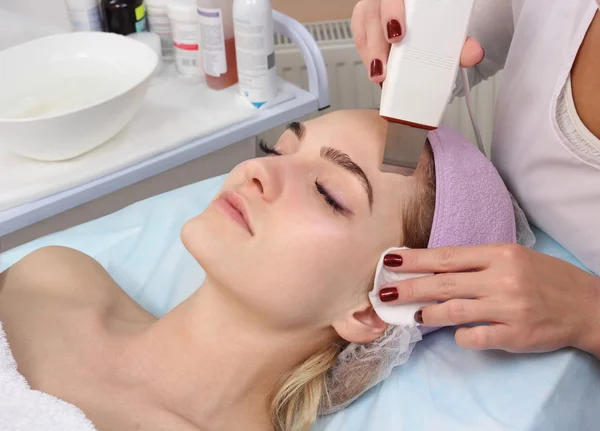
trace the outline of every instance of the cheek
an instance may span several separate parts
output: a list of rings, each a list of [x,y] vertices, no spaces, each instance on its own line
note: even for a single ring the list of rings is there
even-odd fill
[[[290,217],[273,229],[260,245],[262,255],[269,264],[267,268],[257,263],[253,268],[262,268],[253,278],[258,284],[253,292],[262,294],[265,299],[262,303],[268,307],[271,318],[279,322],[278,325],[310,325],[329,324],[355,303],[361,292],[367,293],[366,285],[375,265],[377,253],[373,252],[369,253],[367,248],[360,246],[362,236],[342,222],[326,217],[300,212],[296,217]]]
[[[273,253],[271,259],[287,271],[279,271],[282,276],[287,272],[288,276],[278,281],[278,286],[282,287],[280,301],[287,304],[288,313],[292,314],[297,310],[305,313],[307,317],[313,321],[325,320],[328,324],[354,307],[361,298],[366,299],[368,292],[373,287],[370,283],[381,254],[390,247],[399,245],[399,229],[396,217],[384,224],[382,219],[370,220],[364,224],[343,222],[338,220],[305,214],[302,218],[294,219],[295,224],[281,225],[278,238],[287,238],[288,251],[284,253]],[[282,250],[278,246],[271,250]]]

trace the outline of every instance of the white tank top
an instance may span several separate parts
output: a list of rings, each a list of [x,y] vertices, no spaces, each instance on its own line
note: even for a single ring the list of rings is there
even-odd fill
[[[576,145],[562,132],[556,119],[560,112],[558,102],[585,34],[598,8],[597,0],[478,0],[472,34],[480,39],[488,57],[474,73],[476,81],[492,74],[505,63],[498,99],[492,144],[492,160],[533,224],[545,231],[596,273],[600,273],[600,157],[600,153],[587,146]]]
[[[569,146],[583,158],[588,163],[596,166],[600,166],[600,138],[596,137],[585,125],[579,116],[575,103],[572,91],[572,86],[570,77],[562,90],[558,100],[556,113],[558,126],[561,132],[567,139]]]

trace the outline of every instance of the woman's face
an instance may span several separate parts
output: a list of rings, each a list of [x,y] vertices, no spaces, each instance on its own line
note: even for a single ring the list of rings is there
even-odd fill
[[[403,244],[401,229],[403,207],[414,190],[414,178],[379,172],[385,138],[386,124],[375,111],[338,111],[301,124],[292,124],[272,149],[276,154],[243,162],[230,173],[220,193],[204,212],[186,223],[182,231],[182,239],[185,246],[206,271],[207,277],[228,295],[228,300],[237,302],[258,317],[264,324],[282,328],[320,328],[330,326],[359,304],[367,304],[369,283],[380,255],[389,247]]]

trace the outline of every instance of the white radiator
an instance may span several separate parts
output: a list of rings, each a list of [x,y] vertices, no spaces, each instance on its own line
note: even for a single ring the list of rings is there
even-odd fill
[[[379,86],[369,81],[367,71],[363,65],[354,44],[349,20],[334,21],[307,23],[306,27],[316,40],[323,54],[327,67],[330,91],[331,108],[307,117],[312,118],[332,110],[345,109],[378,108],[381,91]],[[275,35],[277,75],[302,88],[308,88],[307,73],[300,52],[288,39],[280,35]],[[473,103],[478,123],[487,149],[491,138],[498,78],[494,78],[475,87],[472,93]],[[475,137],[463,98],[458,98],[450,105],[443,122],[460,131],[474,142]],[[274,145],[284,128],[280,127],[261,135],[270,145]]]

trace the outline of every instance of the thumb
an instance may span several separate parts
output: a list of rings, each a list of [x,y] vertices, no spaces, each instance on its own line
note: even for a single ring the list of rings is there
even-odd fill
[[[474,66],[480,63],[484,58],[485,53],[482,47],[478,41],[472,37],[468,37],[463,47],[461,54],[460,63],[461,67],[465,68],[469,68]]]

